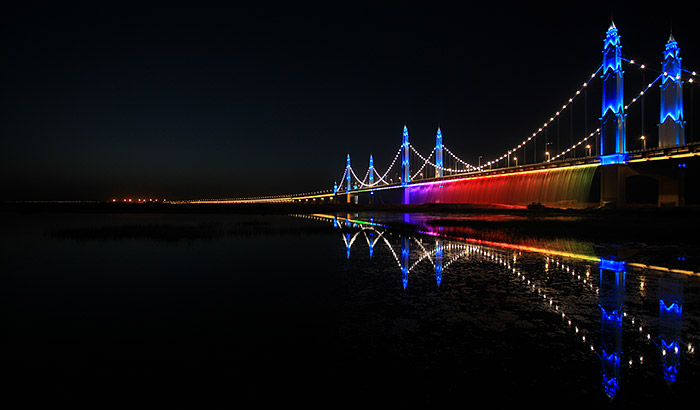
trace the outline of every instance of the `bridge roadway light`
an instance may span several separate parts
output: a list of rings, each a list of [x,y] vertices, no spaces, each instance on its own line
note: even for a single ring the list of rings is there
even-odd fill
[[[642,135],[640,139],[641,139],[642,143],[642,150],[645,150],[646,148],[646,140],[645,136]]]
[[[591,156],[591,146],[589,143],[587,146],[586,144],[586,148],[587,150],[588,156]]]
[[[548,162],[550,159],[550,155],[549,151],[546,151],[545,154]]]

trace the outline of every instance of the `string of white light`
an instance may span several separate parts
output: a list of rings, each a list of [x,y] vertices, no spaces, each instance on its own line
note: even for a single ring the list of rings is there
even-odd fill
[[[546,162],[551,162],[564,155],[565,155],[592,137],[600,133],[600,129],[596,129],[596,130],[564,151],[561,152],[557,155],[546,160]]]
[[[576,91],[573,96],[569,98],[568,102],[563,105],[561,110],[558,111],[536,131],[530,136],[524,140],[514,148],[509,150],[498,158],[484,164],[476,169],[481,170],[485,168],[497,163],[501,160],[506,158],[529,142],[545,129],[550,124],[561,115],[561,113],[569,107],[573,102],[589,84],[590,80],[596,78],[597,73],[602,69],[602,63],[584,84],[582,84]]]
[[[546,162],[551,162],[575,149],[583,143],[592,137],[600,132],[599,128],[564,151],[561,152],[557,155],[547,160]],[[657,76],[652,82],[648,84],[646,88],[640,92],[637,96],[633,98],[629,104],[625,105],[625,109],[627,109],[644,95],[663,75],[663,74]]]
[[[433,155],[435,152],[436,148],[433,148],[433,149],[427,158],[424,158],[409,142],[409,146],[414,153],[418,156],[424,161],[422,165],[411,178],[411,180],[414,180],[422,171],[429,162],[429,160]],[[431,165],[432,165],[437,168],[437,166],[431,163]]]
[[[421,158],[424,162],[424,167],[426,163],[434,167],[434,168],[456,173],[459,172],[463,172],[467,170],[453,169],[440,166],[439,166],[429,161],[429,158],[427,159],[424,157],[409,143],[409,147],[413,150],[413,152]],[[435,149],[432,151],[435,152]],[[432,152],[431,155],[432,157]]]
[[[473,170],[477,170],[478,168],[466,162],[460,158],[455,155],[447,146],[443,146],[444,150],[456,160],[456,161],[461,163],[467,167],[466,171]]]

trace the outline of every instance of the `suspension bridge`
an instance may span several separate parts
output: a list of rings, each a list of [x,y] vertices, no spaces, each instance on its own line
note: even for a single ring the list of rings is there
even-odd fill
[[[291,202],[375,204],[414,204],[437,203],[485,204],[521,207],[534,203],[557,207],[580,208],[592,206],[624,207],[638,204],[679,207],[700,202],[700,194],[696,188],[700,179],[700,142],[692,142],[693,91],[698,79],[696,72],[682,68],[679,45],[671,33],[665,45],[660,71],[622,54],[621,35],[612,21],[603,40],[603,60],[543,123],[515,145],[503,151],[500,156],[482,161],[480,156],[476,165],[461,158],[445,145],[441,128],[437,128],[434,148],[428,153],[422,153],[410,142],[408,126],[403,127],[402,142],[388,166],[381,172],[374,166],[375,160],[370,154],[368,167],[362,178],[352,165],[348,153],[344,170],[332,189],[287,195],[196,201],[224,203]],[[623,78],[632,74],[641,80],[640,88],[630,94],[624,87]],[[601,98],[601,111],[587,109],[589,95]],[[684,119],[684,96],[690,94],[690,124]],[[562,127],[566,131],[569,141],[562,145]],[[649,114],[648,105],[658,106],[658,112]],[[647,124],[651,118],[656,123],[651,127]]]

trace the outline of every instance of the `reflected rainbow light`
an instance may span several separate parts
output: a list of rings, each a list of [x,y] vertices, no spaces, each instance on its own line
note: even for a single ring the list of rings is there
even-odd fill
[[[595,262],[600,262],[601,258],[591,256],[587,255],[549,249],[531,246],[484,240],[472,238],[460,238],[448,237],[435,232],[425,231],[421,231],[420,233],[431,236],[444,238],[457,241],[463,241],[476,244],[501,248],[510,249],[521,251],[531,252],[549,255],[553,255],[578,259]]]
[[[458,242],[461,241],[476,244],[520,251],[532,252],[547,255],[560,256],[604,264],[612,262],[607,259],[593,256],[532,246],[462,237],[455,237],[432,231],[422,230],[418,230],[417,233]],[[700,276],[700,272],[639,263],[621,262],[617,262],[616,268],[625,267],[629,267],[644,270],[662,271],[694,276]],[[321,214],[312,214],[313,217],[324,219],[331,221],[337,220],[364,225],[381,227],[390,229],[390,226],[377,223],[348,218],[338,217],[333,215]],[[599,266],[607,270],[614,267],[611,265]],[[676,307],[671,304],[670,311]]]

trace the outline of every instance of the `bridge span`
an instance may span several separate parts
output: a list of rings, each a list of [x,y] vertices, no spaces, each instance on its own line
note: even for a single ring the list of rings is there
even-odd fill
[[[383,174],[376,170],[374,157],[369,155],[369,165],[363,179],[356,173],[347,154],[344,172],[334,184],[333,189],[288,195],[194,201],[199,202],[234,203],[283,202],[390,204],[457,203],[524,207],[534,203],[552,207],[579,208],[594,206],[628,207],[633,206],[666,206],[679,207],[700,204],[700,136],[693,136],[693,92],[698,83],[697,72],[682,68],[679,43],[670,35],[662,52],[661,70],[622,55],[621,36],[612,22],[603,39],[603,60],[559,108],[553,109],[551,117],[500,156],[473,164],[460,158],[444,144],[442,130],[438,126],[433,150],[425,156],[409,142],[408,126],[403,125],[401,145]],[[636,73],[642,81],[641,89],[631,92],[623,88],[623,76]],[[588,115],[588,95],[598,89],[602,108],[592,116]],[[650,118],[645,112],[645,101],[658,103],[658,117]],[[655,124],[652,130],[644,127],[651,118]],[[690,104],[684,103],[685,92],[690,92]],[[563,139],[560,134],[562,127],[569,130]],[[686,120],[686,108],[690,109],[689,124]],[[647,74],[654,78],[647,82]],[[631,121],[631,113],[638,117]]]

